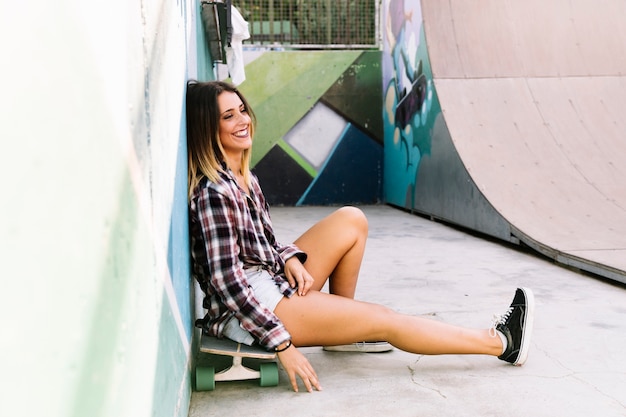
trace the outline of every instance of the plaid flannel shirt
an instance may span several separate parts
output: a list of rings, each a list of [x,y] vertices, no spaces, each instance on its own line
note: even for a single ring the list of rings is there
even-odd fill
[[[197,321],[196,325],[211,335],[222,337],[225,324],[233,315],[239,319],[243,328],[252,334],[261,346],[271,349],[290,339],[290,335],[276,315],[257,300],[252,289],[248,286],[245,269],[260,266],[272,275],[281,292],[289,298],[297,291],[290,287],[283,271],[286,260],[295,255],[304,263],[307,255],[294,245],[281,245],[275,240],[268,207],[257,179],[253,174],[249,196],[240,188],[230,171],[220,172],[220,180],[216,183],[204,178],[193,191],[190,201],[190,233],[193,273],[205,294],[203,305],[208,311],[204,318]]]

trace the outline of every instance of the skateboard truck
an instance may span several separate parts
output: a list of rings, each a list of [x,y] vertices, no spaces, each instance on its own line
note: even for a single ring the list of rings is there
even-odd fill
[[[216,373],[214,366],[197,366],[195,372],[196,391],[210,391],[215,389],[215,382],[220,381],[251,380],[259,379],[261,387],[277,386],[279,381],[278,366],[275,361],[276,353],[272,352],[268,352],[257,346],[250,346],[232,341],[228,339],[221,339],[203,334],[201,338],[200,351],[204,353],[231,357],[232,361],[231,365],[225,369]],[[270,360],[271,362],[260,363],[258,371],[245,366],[243,363],[243,358],[251,358],[265,360]]]

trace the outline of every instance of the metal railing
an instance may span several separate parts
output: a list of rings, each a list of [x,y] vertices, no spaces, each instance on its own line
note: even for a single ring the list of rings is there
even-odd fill
[[[378,48],[380,43],[378,26],[379,6],[380,0],[233,0],[233,6],[238,8],[245,20],[249,23],[250,39],[244,41],[244,45],[266,47],[283,47],[293,49],[361,49]]]

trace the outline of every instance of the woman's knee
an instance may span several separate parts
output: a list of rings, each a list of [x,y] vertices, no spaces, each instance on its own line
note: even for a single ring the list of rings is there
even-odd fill
[[[380,319],[384,323],[389,321],[398,316],[397,312],[386,306],[381,304],[371,303],[370,308],[371,316]]]
[[[337,214],[341,216],[343,221],[351,225],[358,231],[363,234],[367,235],[368,229],[368,222],[367,218],[361,209],[353,206],[344,206],[336,211]]]
[[[397,333],[398,329],[401,327],[402,319],[401,315],[391,308],[378,304],[371,304],[369,311],[370,315],[364,319],[368,320],[373,326],[375,335],[382,340],[387,340],[387,338],[391,338],[393,334]]]

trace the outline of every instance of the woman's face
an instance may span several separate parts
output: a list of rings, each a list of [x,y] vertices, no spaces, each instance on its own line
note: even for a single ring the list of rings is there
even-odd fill
[[[225,152],[229,154],[239,154],[244,150],[250,148],[252,144],[252,139],[250,135],[250,129],[251,119],[246,108],[237,94],[233,92],[225,91],[217,97],[220,115],[219,130],[220,141]]]

